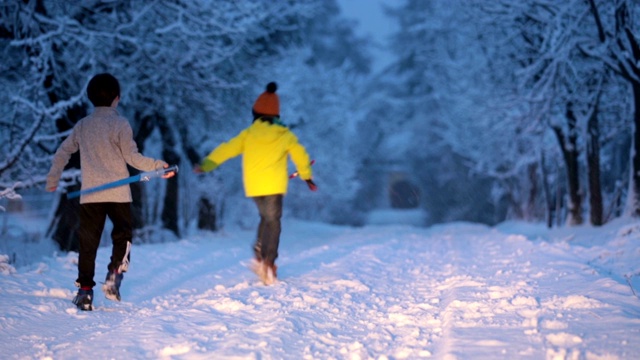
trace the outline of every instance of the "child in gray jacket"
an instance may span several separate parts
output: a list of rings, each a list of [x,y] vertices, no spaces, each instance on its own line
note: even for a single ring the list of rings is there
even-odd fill
[[[79,150],[83,190],[128,177],[127,164],[142,171],[150,171],[168,167],[168,163],[141,155],[133,138],[132,128],[127,120],[120,116],[116,108],[120,99],[120,88],[118,80],[109,73],[94,75],[87,87],[88,98],[95,107],[94,112],[82,119],[75,125],[71,133],[62,143],[53,157],[52,165],[47,177],[46,190],[51,192],[56,190],[62,173],[72,154]],[[124,273],[128,268],[132,237],[131,193],[129,185],[109,189],[81,195],[80,202],[78,239],[79,245],[78,277],[75,284],[80,288],[73,301],[80,310],[92,310],[92,306],[96,255],[107,216],[113,224],[112,239],[113,243],[111,259],[103,291],[108,299],[120,301],[119,289]],[[169,178],[175,174],[171,172],[162,177]]]

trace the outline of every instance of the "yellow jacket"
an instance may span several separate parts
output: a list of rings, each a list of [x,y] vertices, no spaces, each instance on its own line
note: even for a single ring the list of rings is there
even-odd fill
[[[203,161],[209,160],[218,165],[232,158],[242,154],[243,180],[246,197],[253,197],[278,194],[286,194],[288,182],[287,157],[288,154],[295,165],[301,179],[306,180],[311,179],[312,173],[309,156],[305,149],[298,141],[297,137],[289,129],[284,126],[256,120],[253,124],[228,141],[219,145]]]

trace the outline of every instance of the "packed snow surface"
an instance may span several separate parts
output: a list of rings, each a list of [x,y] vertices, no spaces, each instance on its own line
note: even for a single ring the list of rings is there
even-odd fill
[[[79,312],[72,303],[77,261],[76,253],[47,257],[30,266],[13,268],[4,256],[0,261],[0,353],[4,359],[418,359],[640,359],[640,222],[618,220],[601,228],[581,227],[548,230],[543,226],[507,222],[495,227],[464,223],[454,223],[426,228],[387,225],[352,228],[289,220],[283,223],[277,284],[265,287],[249,269],[253,231],[236,229],[193,235],[172,243],[133,246],[131,266],[123,281],[121,303],[106,300],[98,285],[95,289],[94,312]],[[99,249],[96,282],[103,279],[111,249],[108,245]]]

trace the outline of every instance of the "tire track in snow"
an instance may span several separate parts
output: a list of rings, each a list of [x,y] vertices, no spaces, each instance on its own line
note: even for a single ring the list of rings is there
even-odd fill
[[[527,278],[528,263],[518,261],[519,253],[516,246],[509,245],[502,235],[477,237],[472,228],[465,232],[458,228],[454,237],[441,234],[431,242],[431,261],[441,269],[435,272],[436,280],[436,287],[439,292],[440,302],[437,310],[441,328],[434,341],[434,353],[437,358],[452,359],[471,353],[480,358],[501,358],[526,357],[538,354],[533,347],[514,348],[501,339],[511,337],[515,333],[522,337],[530,338],[532,342],[539,342],[539,338],[536,334],[537,320],[529,321],[523,316],[537,316],[539,305],[535,299],[529,296],[532,284]],[[495,332],[477,332],[477,328],[495,328]],[[513,256],[503,257],[505,249],[512,250]],[[467,349],[463,354],[461,349]]]
[[[459,288],[466,285],[470,279],[460,276],[460,253],[452,238],[433,238],[432,253],[439,254],[433,258],[442,270],[436,272],[438,280],[436,286],[440,299],[438,306],[438,316],[440,324],[440,337],[436,340],[434,352],[436,357],[444,360],[455,359],[453,352],[455,348],[455,341],[453,333],[453,329],[455,325],[455,311],[452,304],[459,298]]]

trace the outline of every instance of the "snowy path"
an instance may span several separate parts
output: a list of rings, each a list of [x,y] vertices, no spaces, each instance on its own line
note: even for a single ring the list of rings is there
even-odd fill
[[[8,359],[79,359],[90,353],[92,358],[171,359],[390,359],[640,359],[640,300],[632,292],[621,273],[639,254],[640,226],[627,226],[625,232],[604,228],[596,235],[571,235],[573,240],[563,241],[561,235],[526,236],[477,225],[453,224],[426,229],[403,227],[370,227],[356,229],[289,221],[284,227],[279,263],[280,282],[271,287],[262,286],[245,266],[249,259],[252,232],[237,231],[191,238],[175,243],[133,247],[132,269],[125,275],[122,304],[105,300],[97,287],[94,313],[78,312],[71,304],[76,259],[74,255],[48,259],[38,265],[9,275],[0,275],[0,352]],[[108,248],[100,248],[98,275],[106,268]]]

